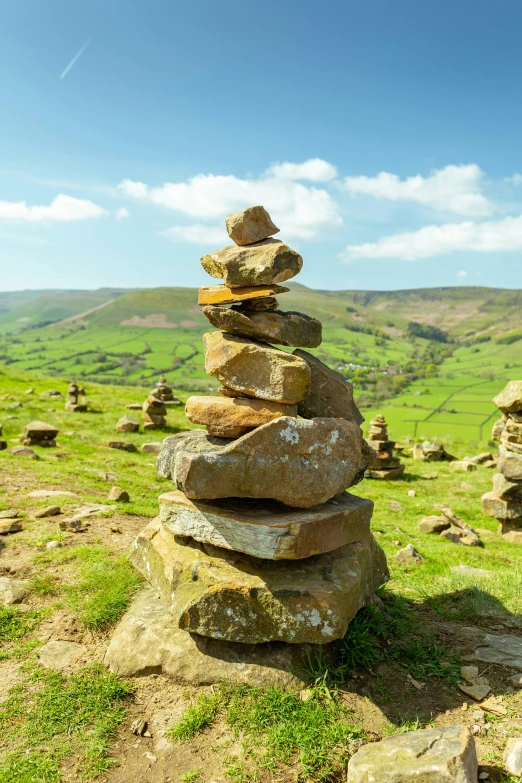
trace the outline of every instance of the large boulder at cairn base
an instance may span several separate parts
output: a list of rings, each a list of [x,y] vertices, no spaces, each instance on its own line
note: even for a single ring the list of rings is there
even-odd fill
[[[269,214],[263,206],[251,206],[239,212],[228,215],[225,220],[226,228],[229,235],[236,245],[244,246],[259,242],[281,231],[273,222]]]
[[[310,394],[298,405],[298,414],[304,418],[325,417],[344,418],[360,425],[364,420],[353,399],[353,387],[341,374],[333,370],[308,352],[298,349],[292,353],[307,363],[311,372],[311,379]]]
[[[373,505],[372,501],[344,493],[323,504],[306,509],[291,508],[275,501],[231,498],[208,501],[190,501],[180,490],[160,495],[160,518],[166,528],[176,535],[190,537],[198,541],[237,551],[267,560],[296,560],[327,552],[369,536]]]
[[[193,423],[206,426],[208,433],[216,437],[231,438],[236,438],[262,425],[282,416],[297,416],[297,406],[264,400],[239,397],[234,398],[202,396],[193,396],[187,400],[185,412],[188,419]]]
[[[477,783],[478,763],[474,740],[470,730],[462,725],[413,731],[386,738],[380,741],[366,744],[351,758],[348,767],[348,783],[469,783]]]
[[[222,332],[212,332],[204,335],[205,359],[205,371],[219,380],[223,385],[248,396],[290,404],[294,404],[306,398],[309,392],[311,375],[309,365],[301,359],[269,345]]]
[[[522,410],[522,380],[511,380],[506,386],[493,400],[493,403],[501,410],[505,413],[517,412]]]
[[[273,641],[323,643],[342,637],[357,611],[369,602],[378,586],[386,581],[388,574],[384,553],[372,536],[328,553],[298,561],[267,561],[186,539],[184,544],[157,520],[153,520],[137,537],[130,558],[133,564],[158,591],[179,618],[179,628],[208,637],[251,644]]]
[[[241,336],[247,336],[261,341],[288,346],[314,348],[320,346],[322,339],[322,324],[318,320],[297,312],[284,312],[276,310],[254,311],[236,307],[228,308],[213,306],[203,307],[203,312],[213,326],[224,331]]]
[[[310,421],[288,417],[281,417],[260,427],[236,440],[230,441],[209,436],[205,431],[197,430],[169,437],[164,441],[157,463],[158,474],[166,478],[171,477],[177,488],[193,499],[211,499],[232,497],[269,498],[294,507],[306,508],[322,503],[338,495],[351,485],[358,473],[362,447],[362,433],[358,426],[343,419],[315,419]]]
[[[238,287],[276,284],[287,280],[298,274],[302,267],[303,261],[301,256],[281,241],[272,239],[267,239],[256,244],[245,247],[240,247],[232,245],[202,257],[201,262],[205,270],[213,277],[223,279],[225,285],[231,288]]]

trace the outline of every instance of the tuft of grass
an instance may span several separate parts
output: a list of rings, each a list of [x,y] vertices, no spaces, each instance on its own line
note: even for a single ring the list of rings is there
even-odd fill
[[[197,783],[197,781],[201,781],[203,776],[202,770],[199,768],[195,768],[188,771],[183,775],[179,779],[180,783]]]
[[[75,765],[84,780],[93,780],[108,769],[114,761],[107,756],[111,740],[126,714],[126,703],[132,695],[132,686],[108,673],[97,663],[66,677],[60,673],[37,669],[21,684],[11,689],[10,694],[0,707],[0,729],[4,751],[0,757],[0,783],[59,783],[63,780],[62,767],[67,760]]]
[[[334,774],[341,771],[349,755],[351,742],[363,736],[361,729],[351,724],[351,713],[336,694],[330,694],[323,687],[311,689],[310,697],[303,702],[297,693],[283,691],[273,687],[266,690],[245,685],[237,686],[223,685],[212,696],[202,695],[187,710],[179,722],[169,730],[168,736],[179,741],[188,741],[211,725],[219,714],[223,715],[226,722],[236,736],[241,736],[248,748],[244,762],[234,759],[228,766],[225,774],[236,781],[257,780],[259,771],[266,770],[273,773],[282,765],[293,765],[297,770],[297,780],[311,779],[320,783],[329,779]]]
[[[31,581],[31,590],[38,595],[43,596],[56,596],[60,591],[60,587],[57,578],[51,574],[43,573],[33,577]]]
[[[77,582],[65,588],[67,605],[87,627],[99,630],[103,629],[116,622],[127,608],[134,593],[142,583],[142,578],[132,567],[124,556],[114,557],[106,547],[84,545],[76,548],[76,554],[79,565],[79,578]]]
[[[8,606],[6,607],[0,607],[0,641],[10,642],[18,639],[33,630],[42,617],[40,612],[22,612],[14,607]]]

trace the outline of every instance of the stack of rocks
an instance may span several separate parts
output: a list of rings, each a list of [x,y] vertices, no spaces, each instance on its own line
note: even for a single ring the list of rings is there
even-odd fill
[[[500,442],[497,467],[499,472],[493,476],[493,490],[482,496],[482,507],[484,515],[496,518],[500,522],[499,531],[508,541],[522,544],[522,380],[509,382],[499,395],[494,398],[493,402],[502,412],[502,419],[495,423],[492,437]]]
[[[165,439],[158,460],[158,474],[173,479],[177,490],[160,496],[160,515],[138,535],[130,559],[159,594],[169,613],[169,623],[200,638],[253,645],[274,642],[317,644],[341,638],[357,611],[372,600],[375,589],[389,577],[384,554],[370,532],[373,502],[345,493],[346,488],[360,481],[372,455],[363,438],[351,384],[306,351],[283,352],[269,343],[315,348],[321,341],[321,322],[300,313],[280,311],[273,295],[283,290],[278,284],[298,274],[303,259],[284,243],[268,238],[278,231],[263,207],[252,207],[227,218],[227,231],[236,244],[202,258],[204,269],[224,279],[224,285],[200,289],[199,303],[214,302],[202,309],[211,323],[221,329],[204,335],[206,371],[221,381],[221,396],[189,398],[187,408],[188,419],[207,428],[182,433]],[[147,622],[131,617],[115,637],[126,640]],[[130,671],[116,663],[116,640],[107,658],[115,670]],[[156,612],[154,639],[159,633]],[[265,656],[264,666],[275,665]]]
[[[65,404],[65,409],[74,412],[83,412],[87,411],[87,404],[78,402],[80,396],[85,396],[85,392],[83,388],[80,388],[77,382],[73,380],[68,388],[67,392],[68,398]]]
[[[179,399],[174,396],[172,388],[168,385],[166,377],[163,374],[156,385],[156,388],[154,394],[162,400],[165,405],[177,405],[181,404]]]
[[[387,425],[384,417],[379,414],[370,423],[370,427],[367,441],[369,445],[375,453],[375,458],[365,473],[365,478],[378,479],[383,479],[387,480],[396,478],[403,474],[405,467],[400,462],[399,458],[393,455],[393,450],[395,446],[395,442],[388,439]]]
[[[46,447],[52,447],[56,446],[56,438],[59,432],[59,429],[44,422],[38,421],[33,421],[25,426],[24,435],[20,441],[26,446],[31,446],[36,445]]]
[[[442,444],[428,441],[425,441],[421,444],[416,444],[412,449],[412,455],[414,459],[425,461],[452,461],[456,458],[447,452]]]
[[[145,430],[165,429],[167,423],[166,419],[167,409],[164,401],[159,395],[156,387],[150,393],[142,406],[142,413],[144,421],[143,428]]]

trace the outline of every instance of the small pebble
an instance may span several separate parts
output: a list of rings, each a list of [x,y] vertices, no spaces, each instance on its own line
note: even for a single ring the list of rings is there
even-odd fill
[[[46,545],[46,549],[49,550],[60,548],[63,546],[62,542],[55,540],[51,540],[53,541],[49,541]]]
[[[416,491],[414,489],[410,489],[407,494],[408,494],[409,497],[415,497],[416,495]]]

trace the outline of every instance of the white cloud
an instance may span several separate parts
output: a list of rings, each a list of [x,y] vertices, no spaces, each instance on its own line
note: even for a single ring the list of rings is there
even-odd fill
[[[28,206],[25,201],[17,202],[0,201],[0,220],[16,222],[20,221],[33,222],[45,222],[50,221],[65,222],[83,220],[100,217],[106,214],[106,210],[89,200],[79,199],[59,193],[48,206]]]
[[[428,177],[417,175],[402,180],[395,174],[383,172],[374,177],[362,176],[346,177],[340,186],[344,190],[354,195],[359,194],[369,195],[379,199],[394,201],[410,201],[419,203],[440,211],[469,216],[486,216],[493,213],[493,205],[480,193],[484,175],[480,167],[475,164],[467,165],[449,165],[442,169],[432,171]]]
[[[348,246],[343,256],[345,260],[368,258],[397,258],[408,261],[436,256],[451,252],[464,250],[480,252],[505,252],[522,250],[522,215],[518,217],[507,217],[499,220],[480,223],[469,221],[458,224],[454,223],[427,226],[417,231],[387,236],[375,242]]]
[[[464,270],[462,270],[457,273],[457,278],[459,279],[463,279],[467,277],[468,276],[468,272]]]
[[[160,233],[173,241],[184,241],[193,244],[207,245],[208,244],[231,244],[231,241],[224,229],[218,226],[210,226],[198,224],[183,226],[174,226]]]
[[[123,207],[116,209],[115,218],[119,221],[127,218],[130,216],[130,212],[124,207]]]
[[[508,177],[504,178],[504,181],[511,184],[517,185],[521,185],[522,183],[522,174],[516,173],[510,177]]]
[[[184,182],[166,183],[159,187],[152,188],[141,182],[125,180],[118,185],[119,191],[131,197],[150,202],[174,211],[204,220],[224,220],[226,215],[254,204],[262,204],[268,210],[276,224],[282,228],[285,237],[312,238],[324,228],[342,224],[337,204],[327,190],[302,184],[293,180],[266,173],[259,178],[242,179],[232,175],[199,174]]]
[[[337,168],[325,160],[318,158],[314,158],[299,164],[287,162],[274,164],[267,169],[265,175],[281,179],[298,180],[306,180],[316,182],[327,182],[337,177],[338,173]]]

